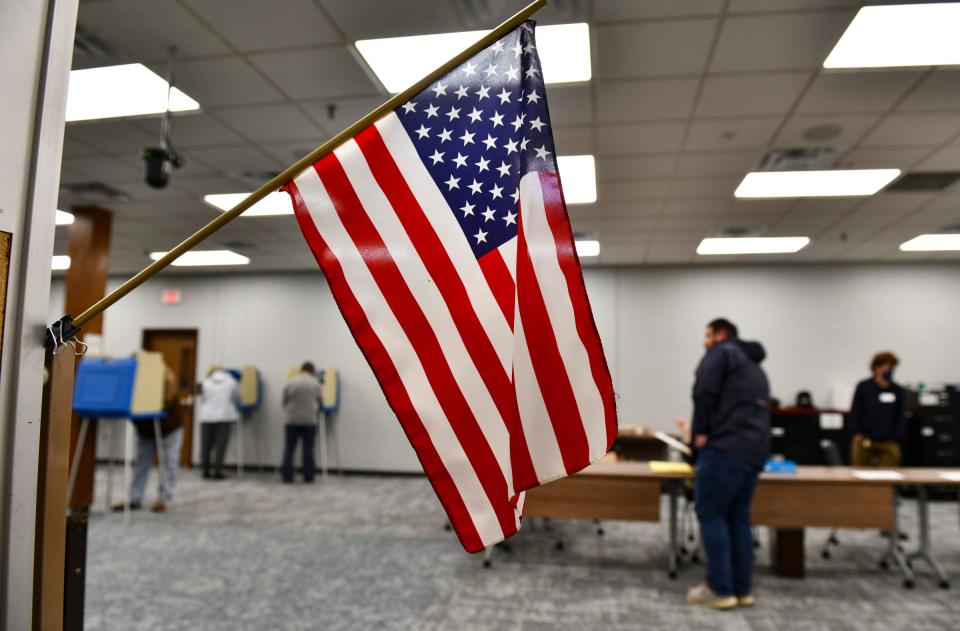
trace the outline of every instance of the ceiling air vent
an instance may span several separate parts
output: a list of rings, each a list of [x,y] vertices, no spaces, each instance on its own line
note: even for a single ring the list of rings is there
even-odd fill
[[[838,156],[838,149],[831,147],[809,147],[805,148],[775,148],[768,151],[763,157],[760,163],[758,171],[794,171],[827,170],[833,167]]]
[[[884,192],[939,192],[944,190],[960,179],[960,172],[921,172],[917,173],[907,173],[886,188]]]

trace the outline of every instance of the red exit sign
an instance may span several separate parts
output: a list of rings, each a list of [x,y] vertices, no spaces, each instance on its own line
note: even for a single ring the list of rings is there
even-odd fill
[[[182,303],[182,291],[178,289],[165,289],[162,293],[161,300],[163,305],[176,305]]]

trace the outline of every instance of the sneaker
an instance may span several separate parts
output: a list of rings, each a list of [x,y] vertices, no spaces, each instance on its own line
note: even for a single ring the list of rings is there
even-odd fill
[[[111,509],[115,512],[120,512],[124,511],[127,507],[125,503],[121,502],[113,505]],[[142,507],[140,503],[132,503],[128,506],[130,510],[138,510]]]
[[[708,608],[722,610],[731,609],[737,605],[737,598],[733,596],[720,596],[714,593],[706,584],[695,587],[689,590],[687,596],[688,603]]]
[[[151,511],[155,513],[161,513],[166,511],[167,506],[165,502],[161,500],[157,500],[151,507]]]
[[[755,598],[752,594],[745,595],[736,597],[737,605],[743,607],[750,607],[754,606],[755,602]]]

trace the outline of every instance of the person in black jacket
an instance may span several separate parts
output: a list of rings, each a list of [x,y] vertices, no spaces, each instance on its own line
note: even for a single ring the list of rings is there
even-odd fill
[[[870,466],[895,467],[901,465],[901,444],[906,431],[906,402],[903,388],[893,381],[893,372],[900,360],[891,352],[876,353],[871,362],[872,377],[860,382],[856,388],[847,421],[852,436],[851,451],[851,461],[854,466]]]
[[[693,391],[694,413],[692,423],[693,446],[697,451],[695,482],[695,506],[708,563],[707,582],[688,591],[688,603],[720,609],[752,605],[751,582],[753,559],[753,542],[750,518],[750,507],[757,480],[768,455],[770,436],[769,387],[767,378],[759,364],[766,356],[760,343],[741,341],[735,324],[723,318],[710,322],[706,330],[706,352],[697,369]]]

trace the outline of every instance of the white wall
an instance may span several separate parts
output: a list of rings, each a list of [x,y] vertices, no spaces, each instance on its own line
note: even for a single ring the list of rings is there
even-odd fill
[[[672,429],[672,416],[690,416],[689,392],[693,370],[700,356],[704,323],[721,314],[738,324],[744,338],[762,340],[770,356],[765,364],[776,396],[791,402],[797,390],[809,389],[819,404],[840,403],[830,401],[833,388],[848,388],[866,375],[869,359],[876,350],[893,349],[903,360],[897,376],[900,381],[960,381],[960,329],[955,325],[960,309],[960,265],[904,265],[900,266],[818,266],[642,268],[590,269],[585,274],[591,301],[617,391],[620,422]],[[343,408],[339,416],[341,449],[348,469],[419,470],[416,458],[333,302],[320,272],[307,274],[237,276],[164,276],[145,285],[107,311],[104,327],[106,352],[119,356],[137,349],[143,328],[199,328],[199,369],[213,363],[258,365],[265,379],[265,403],[247,428],[246,462],[277,463],[283,442],[280,392],[288,366],[307,359],[340,367],[343,381]],[[166,287],[183,289],[183,304],[173,307],[161,306],[160,293]],[[53,288],[51,321],[62,314],[62,282]]]

